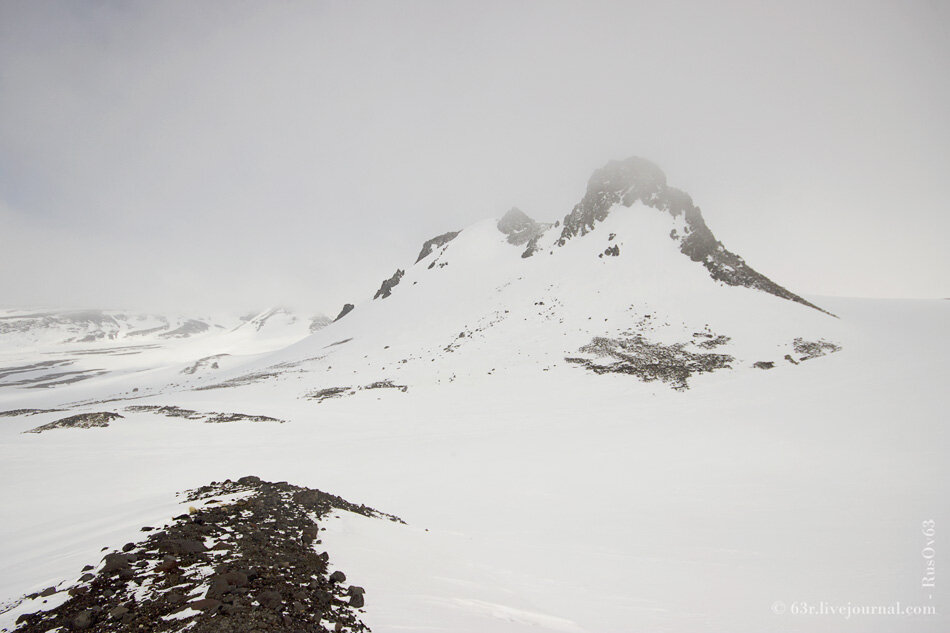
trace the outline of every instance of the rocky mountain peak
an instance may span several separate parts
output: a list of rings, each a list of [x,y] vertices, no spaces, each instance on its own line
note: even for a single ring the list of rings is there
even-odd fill
[[[698,207],[686,192],[667,185],[666,176],[660,168],[650,161],[639,157],[631,157],[621,161],[612,160],[592,174],[584,197],[564,219],[561,234],[557,244],[561,246],[574,237],[582,236],[593,230],[597,223],[604,221],[616,205],[631,207],[637,202],[677,217],[683,214],[686,225],[681,235],[674,230],[669,237],[678,241],[681,252],[696,262],[702,263],[713,279],[730,285],[754,288],[820,310],[817,306],[777,284],[752,268],[740,257],[728,250],[719,242],[706,224]]]
[[[535,225],[535,221],[522,211],[516,207],[511,207],[499,221],[497,225],[498,230],[506,234],[510,234],[522,231]]]
[[[666,175],[657,165],[646,159],[634,156],[623,160],[611,160],[603,167],[594,171],[589,180],[587,190],[588,195],[598,195],[612,192],[621,194],[634,191],[640,196],[644,197],[658,193],[667,186]]]
[[[665,174],[652,162],[639,157],[631,157],[621,161],[611,160],[603,167],[594,171],[588,182],[587,190],[584,197],[565,218],[559,244],[563,245],[566,241],[577,235],[584,235],[594,228],[595,224],[607,218],[610,208],[618,204],[629,206],[639,201],[651,206],[661,206],[667,187]]]

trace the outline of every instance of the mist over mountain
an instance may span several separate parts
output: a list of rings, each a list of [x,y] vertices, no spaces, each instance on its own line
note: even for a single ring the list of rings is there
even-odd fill
[[[940,552],[950,515],[950,426],[946,425],[950,308],[947,198],[950,4],[924,1],[848,3],[449,2],[170,2],[33,0],[0,3],[0,507],[0,633],[433,633],[594,633],[635,632],[942,633],[950,629]]]
[[[125,7],[44,0],[0,6],[0,236],[0,269],[17,271],[1,280],[3,305],[129,309],[146,312],[248,310],[316,298],[301,311],[331,312],[354,294],[373,293],[394,262],[419,249],[419,238],[453,231],[516,206],[538,222],[555,222],[581,198],[591,167],[636,152],[660,165],[689,191],[731,249],[797,292],[836,296],[935,297],[948,294],[940,272],[950,265],[939,236],[948,232],[942,183],[950,132],[941,105],[950,95],[936,60],[948,57],[942,3],[868,3],[861,12],[836,2],[816,12],[801,5],[716,8],[683,4],[520,5],[422,2],[413,7],[287,2],[278,5],[205,3],[197,9],[137,1]]]

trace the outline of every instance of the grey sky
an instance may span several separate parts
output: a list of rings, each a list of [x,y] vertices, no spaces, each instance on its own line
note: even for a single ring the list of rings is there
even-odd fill
[[[415,256],[424,239],[518,207],[540,220],[563,217],[580,198],[590,172],[610,159],[640,154],[659,163],[672,183],[690,192],[720,240],[758,269],[796,292],[864,296],[946,296],[950,130],[950,3],[942,2],[396,2],[62,2],[1,0],[0,16],[0,304],[165,308],[251,307],[279,303],[333,312],[343,300],[359,298]]]

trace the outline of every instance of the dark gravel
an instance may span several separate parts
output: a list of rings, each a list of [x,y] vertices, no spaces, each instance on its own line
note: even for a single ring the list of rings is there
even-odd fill
[[[129,544],[105,555],[97,571],[84,574],[78,583],[67,589],[70,597],[64,604],[50,610],[21,616],[17,623],[16,633],[42,633],[52,630],[138,632],[184,631],[206,633],[369,631],[360,618],[360,611],[369,600],[363,587],[349,584],[343,571],[329,569],[329,555],[321,546],[319,522],[334,508],[401,523],[401,519],[314,489],[299,487],[284,482],[268,483],[250,475],[235,482],[214,483],[184,494],[187,500],[195,503],[189,514],[178,516],[164,529],[142,528],[149,534],[145,540]],[[234,503],[215,503],[213,496],[247,491],[251,495]],[[57,592],[52,587],[45,596]]]

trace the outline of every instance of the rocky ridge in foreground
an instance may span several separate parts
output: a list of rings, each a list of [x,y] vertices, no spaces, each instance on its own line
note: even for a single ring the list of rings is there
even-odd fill
[[[142,527],[148,537],[105,555],[98,567],[86,566],[78,581],[71,586],[57,586],[24,598],[34,602],[67,598],[57,607],[19,616],[15,633],[39,633],[49,631],[188,631],[194,633],[368,631],[359,616],[366,599],[363,588],[347,584],[344,572],[330,569],[328,552],[320,551],[319,524],[334,508],[401,523],[401,519],[320,491],[291,485],[286,482],[270,483],[249,475],[234,482],[215,483],[186,493],[186,500],[196,505],[161,529]]]

